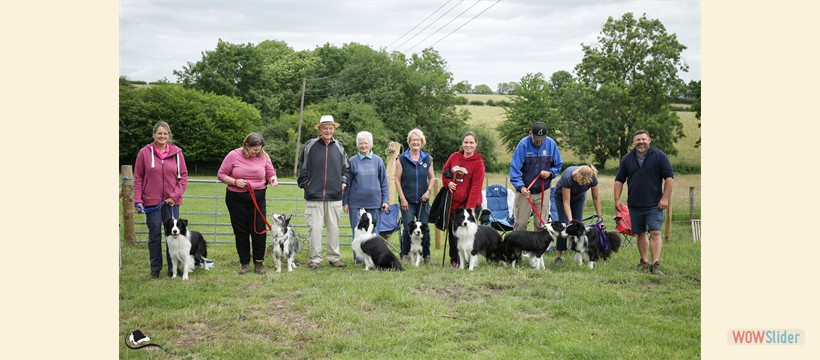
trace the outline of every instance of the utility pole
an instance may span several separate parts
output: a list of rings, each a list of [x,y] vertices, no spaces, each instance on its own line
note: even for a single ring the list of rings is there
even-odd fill
[[[298,178],[298,168],[299,150],[301,143],[301,132],[303,115],[304,103],[305,92],[306,82],[306,78],[303,78],[303,82],[301,92],[301,101],[299,119],[298,125],[296,147],[293,173],[294,178]]]

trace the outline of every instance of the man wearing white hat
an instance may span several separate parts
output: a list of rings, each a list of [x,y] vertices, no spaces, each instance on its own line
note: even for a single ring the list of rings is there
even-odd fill
[[[304,196],[306,203],[305,215],[309,233],[309,256],[311,269],[318,269],[321,262],[322,228],[327,229],[327,245],[326,256],[331,266],[340,268],[346,266],[341,261],[339,246],[339,222],[342,209],[342,196],[348,180],[350,171],[346,153],[342,144],[332,136],[339,123],[335,122],[331,115],[322,115],[319,122],[315,127],[319,132],[319,136],[306,142],[299,159],[299,175],[297,180],[298,186],[304,190]]]

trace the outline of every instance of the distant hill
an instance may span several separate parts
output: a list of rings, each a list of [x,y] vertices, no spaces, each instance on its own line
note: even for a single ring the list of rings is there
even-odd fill
[[[688,111],[682,112],[676,112],[684,126],[684,137],[678,140],[676,146],[678,150],[678,155],[669,157],[674,166],[685,164],[699,167],[701,163],[701,148],[694,148],[696,142],[700,137],[700,129],[698,125],[698,120],[694,117],[694,112]],[[467,123],[478,128],[485,128],[492,131],[498,146],[494,150],[499,161],[507,164],[511,158],[511,153],[506,151],[495,129],[497,125],[506,119],[504,108],[495,106],[459,105],[458,109],[467,109],[471,114],[471,120]],[[476,100],[484,102],[488,100],[498,101],[505,100],[509,101],[512,96],[508,95],[497,95],[463,94],[469,101]],[[561,154],[566,163],[578,163],[590,161],[592,159],[582,159],[571,151],[562,149]],[[610,159],[606,165],[606,169],[615,169],[618,165],[618,159]],[[479,144],[479,152],[487,151]]]

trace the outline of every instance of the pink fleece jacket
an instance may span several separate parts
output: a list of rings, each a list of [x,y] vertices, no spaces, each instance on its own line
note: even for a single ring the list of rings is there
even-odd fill
[[[182,150],[174,144],[168,144],[168,153],[161,157],[154,148],[153,142],[141,148],[137,156],[134,168],[134,203],[141,203],[145,206],[156,206],[170,197],[178,205],[182,204],[182,197],[187,187],[188,173]]]
[[[251,185],[254,190],[258,190],[265,189],[268,180],[276,174],[270,159],[265,156],[258,156],[251,158],[246,158],[243,153],[241,148],[237,148],[228,153],[224,159],[219,169],[217,177],[221,182],[227,175],[235,179],[241,179],[245,180]],[[228,185],[228,190],[236,192],[247,192],[248,188],[240,188],[233,185]]]

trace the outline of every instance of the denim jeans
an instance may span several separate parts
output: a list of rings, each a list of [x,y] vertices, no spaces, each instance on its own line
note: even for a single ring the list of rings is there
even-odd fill
[[[570,199],[570,210],[574,220],[579,220],[583,219],[583,212],[586,193],[584,193],[580,199]],[[564,210],[563,204],[563,200],[559,200],[557,204],[558,221],[568,225],[568,217]],[[567,250],[567,238],[559,236],[556,240],[556,250],[563,251]]]
[[[146,214],[146,223],[149,230],[148,242],[150,266],[152,272],[161,270],[163,266],[162,254],[163,222],[173,216],[178,219],[179,217],[179,205],[172,206],[164,205],[159,209]],[[166,256],[168,268],[168,272],[170,275],[172,265],[166,243]],[[156,205],[144,206],[151,207]]]
[[[401,255],[404,256],[409,254],[410,246],[410,238],[409,229],[410,223],[417,219],[424,224],[428,223],[428,219],[430,208],[429,202],[423,203],[408,203],[408,211],[401,211],[402,233],[400,243],[401,251]],[[426,257],[430,255],[430,234],[429,229],[423,232],[422,247],[422,256]]]

